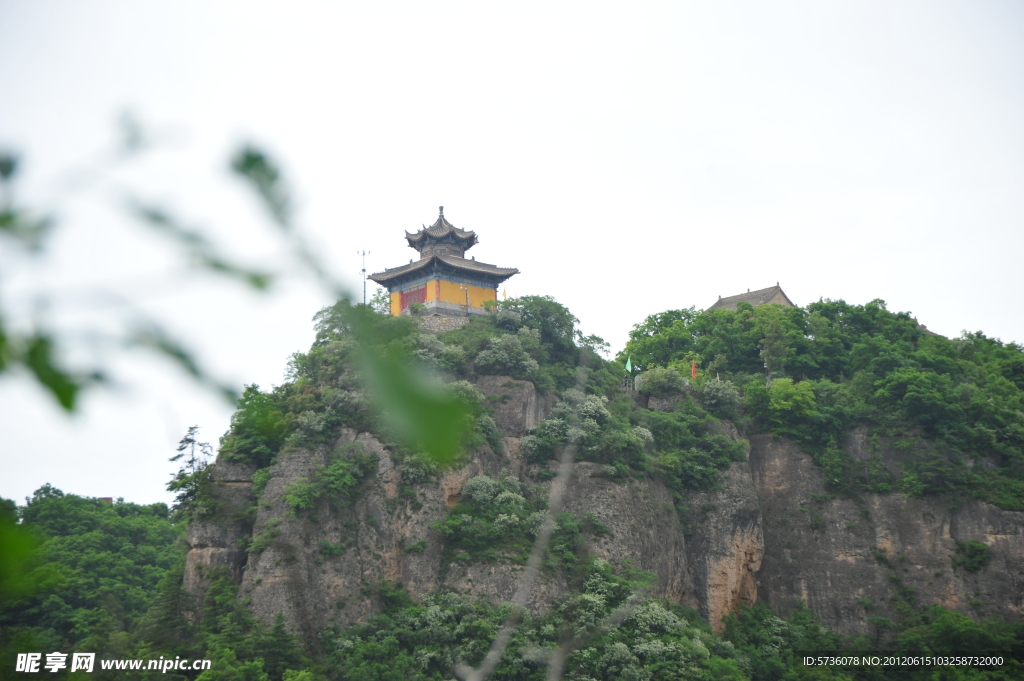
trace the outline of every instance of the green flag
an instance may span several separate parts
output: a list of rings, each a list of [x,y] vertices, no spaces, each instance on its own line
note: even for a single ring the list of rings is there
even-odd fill
[[[628,357],[626,363],[625,368],[627,372],[631,372],[632,370],[631,357]]]

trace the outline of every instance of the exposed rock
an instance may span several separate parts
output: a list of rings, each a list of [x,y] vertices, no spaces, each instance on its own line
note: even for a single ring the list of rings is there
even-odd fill
[[[746,462],[736,462],[722,474],[720,487],[718,491],[691,493],[687,498],[690,517],[696,531],[689,541],[687,553],[694,587],[692,603],[709,620],[716,631],[723,630],[722,618],[741,604],[754,605],[758,596],[756,573],[761,569],[764,544],[761,513],[749,466]]]
[[[671,492],[657,479],[629,480],[621,484],[603,477],[604,466],[595,463],[581,462],[574,465],[573,477],[567,490],[564,509],[581,521],[591,516],[611,531],[608,536],[595,538],[590,548],[593,553],[617,566],[630,562],[634,568],[655,573],[657,577],[650,595],[678,602],[692,589],[687,569],[686,546],[681,523],[673,505]]]
[[[251,477],[256,468],[250,465],[219,461],[210,468],[211,487],[213,492],[213,505],[189,524],[187,538],[190,548],[186,558],[183,586],[186,592],[193,594],[200,603],[208,588],[211,578],[222,570],[236,581],[240,581],[247,557],[242,543],[251,533],[251,522],[246,511],[253,502]],[[198,612],[190,612],[189,616],[195,622],[198,617]]]
[[[538,393],[532,382],[513,379],[507,376],[481,376],[476,381],[476,386],[487,396],[494,411],[493,417],[500,431],[505,435],[511,437],[522,437],[547,417],[557,401],[557,396],[549,394],[545,395]]]
[[[900,494],[864,494],[863,504],[825,494],[821,472],[810,457],[790,442],[765,435],[751,438],[750,464],[760,501],[765,546],[758,595],[779,613],[790,613],[802,600],[820,615],[823,623],[843,633],[870,633],[869,616],[897,617],[894,608],[904,598],[923,605],[939,603],[975,616],[995,614],[1020,622],[1024,600],[1024,513],[1007,512],[976,501],[951,509],[945,500],[934,498],[912,499]],[[975,574],[951,567],[957,540],[986,542],[993,556],[988,566]]]
[[[719,489],[687,495],[692,536],[686,540],[670,491],[655,479],[609,480],[601,464],[576,463],[564,507],[583,523],[588,517],[609,530],[607,536],[593,536],[588,550],[610,562],[657,574],[651,595],[696,606],[720,630],[722,617],[740,604],[762,600],[784,615],[804,601],[827,625],[841,632],[872,632],[868,619],[876,615],[895,617],[901,599],[916,599],[919,604],[941,603],[975,616],[1000,615],[1009,620],[1024,621],[1024,516],[974,501],[952,509],[941,499],[868,494],[859,502],[827,495],[820,468],[792,443],[765,435],[751,438],[749,462],[735,463],[722,474]],[[505,602],[515,594],[523,567],[515,562],[442,564],[443,542],[432,525],[457,504],[466,481],[482,472],[495,477],[506,470],[528,483],[519,449],[520,438],[551,412],[556,396],[538,394],[531,383],[503,377],[480,377],[476,385],[493,400],[494,418],[504,436],[500,453],[483,447],[463,468],[442,473],[432,482],[405,484],[388,450],[370,435],[345,429],[334,446],[358,441],[379,460],[376,474],[363,481],[351,505],[323,498],[312,511],[295,516],[284,499],[285,489],[325,464],[333,447],[285,452],[278,456],[252,526],[251,467],[218,462],[211,473],[218,509],[215,516],[195,518],[189,529],[184,588],[201,599],[213,569],[222,568],[240,583],[255,615],[269,623],[282,611],[291,630],[314,642],[314,633],[329,623],[362,621],[383,607],[376,588],[382,581],[400,582],[414,598],[445,589]],[[886,465],[899,466],[901,454],[888,442],[855,430],[845,444],[856,459],[880,457]],[[975,574],[951,567],[958,541],[983,541],[991,551],[990,563]],[[544,572],[527,604],[535,613],[546,609],[569,590],[562,574]],[[266,548],[246,554],[239,542],[246,537]],[[738,438],[734,425],[722,421],[715,431]]]
[[[333,509],[325,499],[311,516],[294,517],[283,500],[284,490],[325,462],[325,453],[297,450],[283,453],[274,467],[260,506],[254,536],[276,531],[277,535],[264,551],[251,553],[241,587],[251,599],[253,613],[268,623],[281,611],[292,630],[306,635],[334,621],[358,622],[381,608],[373,588],[383,580],[401,583],[415,597],[441,589],[502,601],[513,599],[523,567],[515,562],[442,564],[442,542],[432,526],[458,499],[463,485],[471,476],[488,472],[476,461],[442,476],[437,483],[416,485],[414,499],[389,496],[387,481],[393,469],[389,453],[368,435],[345,432],[342,441],[359,440],[380,459],[376,478],[364,482],[359,499],[350,509]],[[627,560],[634,568],[658,574],[653,594],[678,601],[689,588],[682,531],[671,503],[671,493],[658,481],[646,480],[617,484],[599,476],[604,467],[590,463],[578,463],[564,508],[582,520],[589,514],[610,530],[610,535],[596,540],[592,552],[620,566]],[[569,591],[562,574],[543,573],[527,604],[530,611],[541,612]],[[320,542],[345,549],[343,555],[322,555]],[[504,470],[513,470],[510,460],[503,458]]]
[[[685,397],[682,395],[675,395],[667,398],[652,396],[647,397],[646,408],[653,410],[666,411],[672,411],[676,403],[682,401]]]

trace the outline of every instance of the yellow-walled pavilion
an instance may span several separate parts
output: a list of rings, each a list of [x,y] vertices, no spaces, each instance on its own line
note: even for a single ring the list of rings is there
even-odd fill
[[[412,234],[406,232],[407,243],[421,254],[419,260],[371,275],[370,279],[387,288],[390,295],[391,314],[397,316],[408,310],[411,304],[419,303],[425,306],[428,312],[457,316],[485,314],[485,302],[497,300],[497,286],[520,271],[514,268],[503,268],[465,258],[465,252],[479,241],[475,232],[454,227],[444,216],[442,205],[437,222]]]

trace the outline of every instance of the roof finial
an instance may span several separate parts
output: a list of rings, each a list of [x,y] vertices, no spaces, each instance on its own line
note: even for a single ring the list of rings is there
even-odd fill
[[[439,211],[442,216],[443,214],[443,205],[441,206],[439,206]]]

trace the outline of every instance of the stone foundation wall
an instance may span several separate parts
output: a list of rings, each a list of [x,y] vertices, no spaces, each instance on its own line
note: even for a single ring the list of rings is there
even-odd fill
[[[416,318],[420,329],[427,332],[436,334],[452,330],[459,328],[468,322],[469,317],[442,315],[430,315]]]

